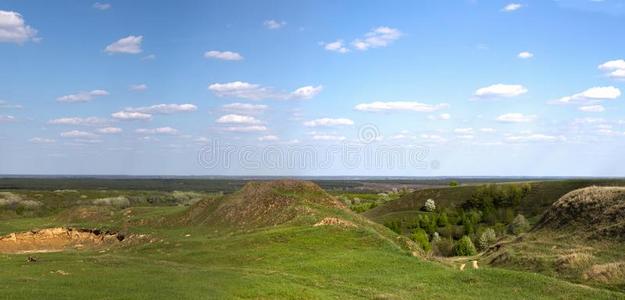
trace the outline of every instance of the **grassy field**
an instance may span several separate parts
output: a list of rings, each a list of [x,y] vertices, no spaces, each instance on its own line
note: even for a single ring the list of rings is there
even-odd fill
[[[190,206],[161,204],[124,207],[107,207],[104,214],[101,206],[68,207],[55,214],[38,217],[13,216],[0,222],[0,235],[40,228],[70,225],[85,228],[107,228],[124,231],[130,236],[147,235],[142,239],[130,239],[108,249],[69,250],[65,252],[28,254],[0,254],[0,299],[155,299],[335,299],[625,299],[625,295],[618,292],[575,284],[539,274],[484,266],[476,270],[470,268],[460,271],[457,263],[431,261],[420,255],[415,256],[396,234],[385,228],[338,206],[328,206],[318,199],[322,192],[276,189],[272,195],[288,204],[275,211],[277,203],[267,203],[268,214],[257,214],[253,211],[241,211],[241,205],[252,204],[262,208],[266,197],[251,197],[254,190],[231,196],[213,198]],[[312,226],[324,217],[337,217],[355,226]],[[293,211],[305,212],[288,221],[273,225],[262,223],[278,216],[286,216]],[[240,222],[250,216],[260,216],[257,223]],[[27,262],[28,256],[35,256],[38,262]],[[94,218],[89,211],[96,211],[100,217]],[[226,218],[217,223],[214,218]]]

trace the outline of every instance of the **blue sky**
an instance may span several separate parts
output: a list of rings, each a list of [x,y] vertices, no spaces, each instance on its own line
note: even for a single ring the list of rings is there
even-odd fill
[[[622,92],[625,86],[625,0],[494,1],[26,1],[0,1],[0,174],[242,175],[327,175],[418,176],[490,175],[509,176],[624,176],[625,116]]]

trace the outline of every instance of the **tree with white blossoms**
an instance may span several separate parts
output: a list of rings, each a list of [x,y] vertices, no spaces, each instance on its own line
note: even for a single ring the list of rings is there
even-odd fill
[[[436,205],[434,200],[433,199],[429,199],[425,201],[425,206],[424,206],[426,211],[431,212],[435,210],[436,209]]]
[[[478,240],[478,245],[481,250],[484,250],[488,248],[496,239],[496,235],[495,231],[491,228],[487,228],[481,235],[479,239]]]

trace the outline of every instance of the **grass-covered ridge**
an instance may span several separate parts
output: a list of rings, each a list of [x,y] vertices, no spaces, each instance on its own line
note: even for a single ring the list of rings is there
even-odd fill
[[[127,244],[109,249],[37,254],[37,263],[26,262],[27,255],[0,254],[0,287],[7,299],[64,299],[69,298],[144,299],[165,298],[188,299],[415,299],[419,298],[458,299],[625,299],[621,293],[577,285],[542,275],[485,267],[460,271],[456,263],[442,264],[413,254],[395,233],[348,210],[321,189],[306,183],[278,183],[251,187],[234,194],[206,199],[189,207],[181,206],[104,207],[98,206],[69,208],[58,215],[39,217],[18,217],[6,219],[0,224],[0,235],[37,228],[55,227],[71,223],[93,228],[101,225],[147,236],[144,244]],[[261,214],[237,210],[248,205],[266,205]],[[356,225],[348,226],[328,222],[315,226],[327,218],[337,218]],[[91,213],[102,214],[98,219],[89,217]],[[275,212],[277,222],[270,221]],[[298,212],[291,218],[291,209]]]

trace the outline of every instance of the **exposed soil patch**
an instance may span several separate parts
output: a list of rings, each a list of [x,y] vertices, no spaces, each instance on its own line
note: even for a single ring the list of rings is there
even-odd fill
[[[339,218],[331,217],[327,217],[312,226],[318,227],[316,226],[330,226],[349,227],[357,227],[354,223]]]
[[[117,244],[125,240],[125,236],[119,233],[94,229],[82,229],[58,227],[59,228],[50,228],[25,232],[15,233],[0,237],[0,253],[9,253],[13,254],[26,253],[34,253],[57,252],[72,249],[79,249],[92,248]]]

